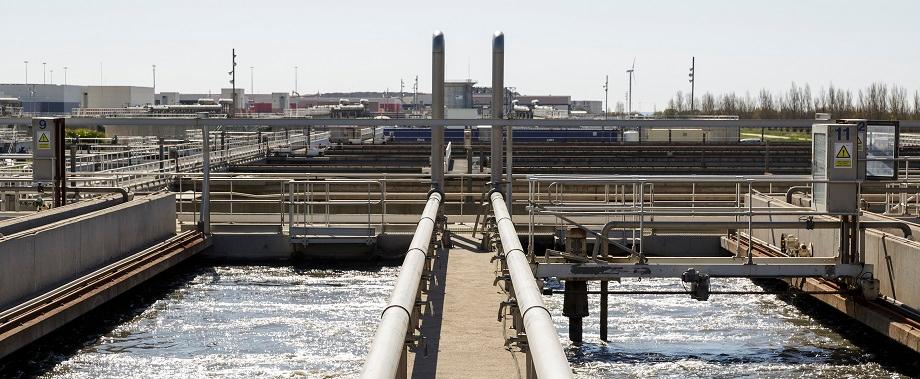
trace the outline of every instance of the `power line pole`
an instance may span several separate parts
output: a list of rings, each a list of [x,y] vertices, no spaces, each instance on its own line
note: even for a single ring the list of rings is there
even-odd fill
[[[690,112],[693,113],[694,111],[694,101],[695,79],[695,57],[692,57],[690,70],[689,73],[689,81],[691,85],[690,109]]]
[[[605,94],[604,107],[604,117],[605,121],[608,117],[609,109],[608,90],[609,92],[609,75],[605,75],[605,83],[603,87],[604,89]]]
[[[399,112],[401,107],[402,107],[404,95],[404,81],[401,77],[400,82],[399,103],[397,106],[396,113],[396,117],[398,120],[399,116]]]

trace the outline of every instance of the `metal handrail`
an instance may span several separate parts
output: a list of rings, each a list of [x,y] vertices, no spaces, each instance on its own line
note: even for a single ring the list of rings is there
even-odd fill
[[[295,224],[295,216],[302,216],[303,223],[307,225],[306,218],[308,212],[312,221],[314,214],[313,205],[325,206],[324,218],[328,227],[330,212],[330,205],[367,205],[367,223],[368,229],[372,228],[372,211],[371,206],[376,205],[385,206],[386,197],[384,180],[354,179],[327,179],[325,180],[291,180],[286,183],[288,187],[287,201],[288,217],[288,230],[292,230]],[[331,199],[330,185],[336,184],[368,184],[367,200],[335,200]],[[323,200],[312,200],[315,194],[313,189],[314,185],[323,185],[325,188]],[[385,226],[385,213],[381,211],[380,216],[380,230]],[[376,185],[380,192],[370,191],[370,185]],[[372,199],[372,194],[380,194],[377,199]],[[300,206],[305,206],[304,212],[300,213]],[[303,186],[302,196],[298,190]],[[305,196],[308,200],[298,200]]]
[[[420,285],[430,250],[433,248],[438,214],[441,205],[442,195],[434,191],[429,197],[401,267],[389,302],[383,312],[361,374],[361,378],[393,378],[400,374],[404,377],[406,372],[407,358],[407,339],[410,335],[418,318],[417,301],[420,295]]]
[[[540,378],[572,378],[572,370],[563,350],[550,313],[543,303],[542,296],[525,252],[522,247],[502,194],[496,191],[490,197],[496,225],[499,233],[504,259],[511,277],[513,296],[516,301],[523,323],[528,349],[536,376]]]

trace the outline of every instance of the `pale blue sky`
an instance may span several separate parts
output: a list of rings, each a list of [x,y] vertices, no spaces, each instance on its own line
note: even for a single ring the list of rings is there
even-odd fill
[[[655,103],[659,109],[678,88],[688,91],[687,72],[691,56],[697,56],[698,93],[787,88],[792,80],[819,88],[831,82],[838,86],[856,88],[873,81],[897,83],[913,90],[920,88],[920,26],[916,22],[920,9],[919,1],[784,1],[478,1],[250,1],[3,0],[4,51],[0,60],[0,82],[23,82],[25,60],[30,60],[29,81],[41,83],[43,60],[54,73],[54,82],[63,83],[63,66],[68,66],[69,84],[99,84],[102,61],[105,84],[151,85],[151,64],[157,64],[157,91],[206,92],[228,86],[230,48],[238,49],[238,86],[250,88],[249,66],[255,66],[255,92],[292,91],[294,65],[300,66],[299,92],[398,89],[400,77],[405,79],[408,91],[416,73],[422,90],[430,91],[430,34],[438,28],[446,34],[447,79],[470,78],[490,84],[490,36],[495,29],[506,32],[506,84],[526,94],[570,94],[579,99],[603,99],[603,75],[610,74],[610,104],[625,99],[627,67],[635,56],[638,64],[634,106],[650,111]]]

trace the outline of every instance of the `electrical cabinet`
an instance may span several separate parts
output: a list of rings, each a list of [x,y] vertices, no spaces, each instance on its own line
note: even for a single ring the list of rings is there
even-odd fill
[[[838,214],[849,214],[858,212],[858,193],[859,183],[865,179],[865,171],[860,169],[860,149],[859,126],[855,124],[835,124],[813,124],[812,129],[813,154],[812,159],[812,176],[815,181],[812,198],[817,211]]]

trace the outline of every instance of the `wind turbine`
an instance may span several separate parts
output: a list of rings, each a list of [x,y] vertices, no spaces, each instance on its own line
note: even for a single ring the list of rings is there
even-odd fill
[[[631,68],[625,71],[628,73],[629,77],[628,101],[628,114],[632,115],[632,110],[631,106],[632,102],[632,85],[634,77],[635,67],[635,57],[634,57]]]

